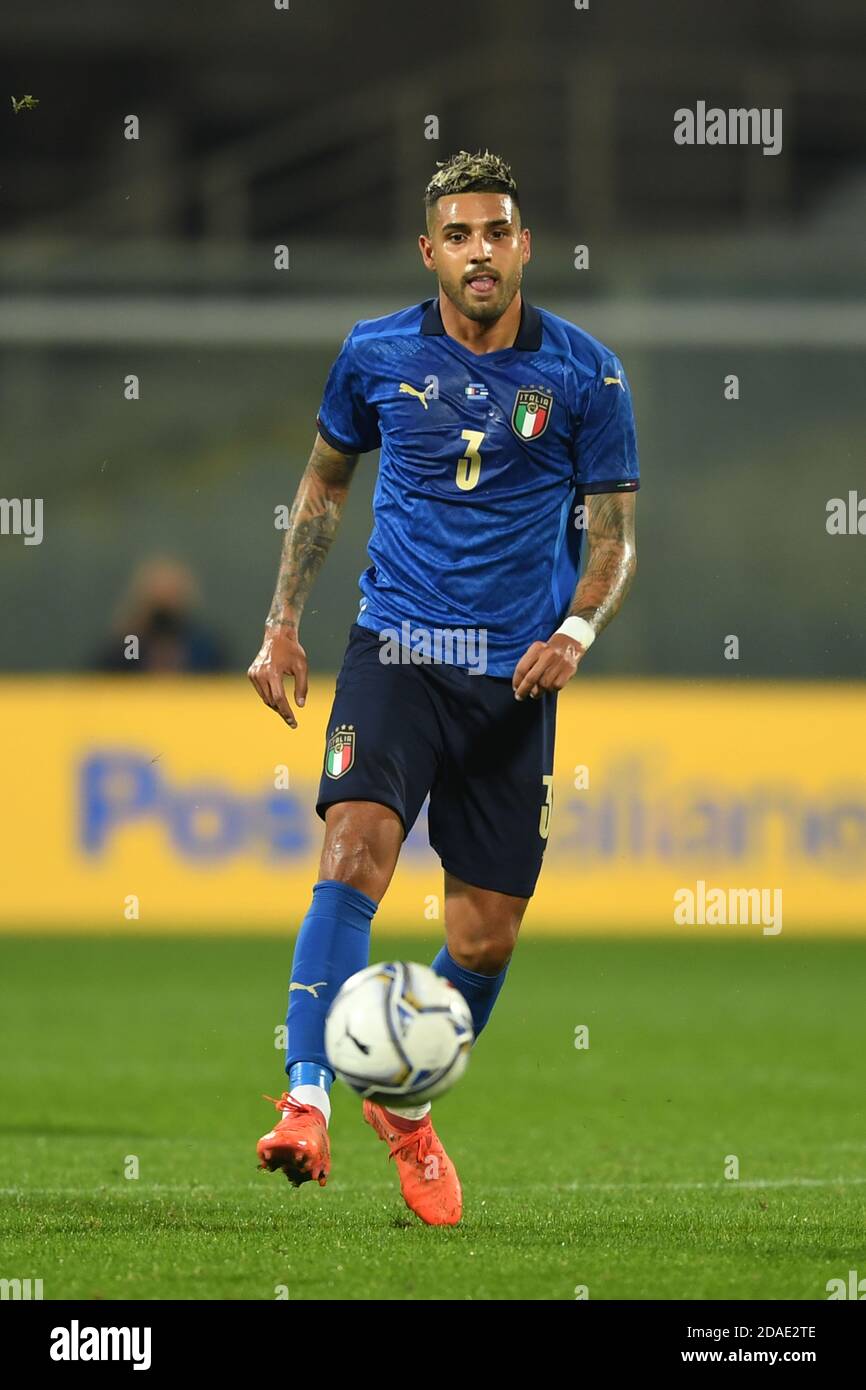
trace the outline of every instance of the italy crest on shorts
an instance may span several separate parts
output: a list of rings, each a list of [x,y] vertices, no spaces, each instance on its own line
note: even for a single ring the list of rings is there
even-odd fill
[[[553,402],[553,395],[542,388],[520,388],[517,393],[511,420],[513,430],[520,438],[528,440],[535,439],[541,436],[546,428]]]
[[[335,779],[340,777],[350,770],[354,763],[355,743],[355,735],[354,726],[340,725],[331,735],[327,744],[325,762],[325,770],[328,777]]]

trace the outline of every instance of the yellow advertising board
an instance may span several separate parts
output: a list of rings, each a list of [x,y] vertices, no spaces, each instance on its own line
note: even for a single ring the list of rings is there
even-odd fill
[[[544,869],[523,932],[640,931],[725,935],[864,931],[866,909],[866,686],[608,681],[579,677],[559,698],[553,812]],[[116,678],[10,678],[0,684],[0,708],[4,737],[1,927],[8,930],[172,930],[293,932],[305,911],[317,873],[323,826],[313,810],[334,683],[315,681],[295,732],[264,707],[244,677],[179,679],[124,675]],[[397,873],[377,916],[376,927],[433,932],[442,918],[442,869],[427,842],[425,810],[405,844]],[[763,925],[704,912],[706,904],[757,889],[775,908]]]

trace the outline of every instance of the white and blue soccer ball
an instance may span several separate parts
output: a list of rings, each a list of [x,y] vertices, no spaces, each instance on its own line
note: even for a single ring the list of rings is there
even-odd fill
[[[442,1095],[459,1080],[466,1068],[474,1038],[470,1008],[458,990],[427,966],[415,963],[391,962],[367,967],[347,979],[333,1001],[325,1023],[325,1050],[333,1070],[356,1094],[385,1106],[389,1101],[413,1105]]]

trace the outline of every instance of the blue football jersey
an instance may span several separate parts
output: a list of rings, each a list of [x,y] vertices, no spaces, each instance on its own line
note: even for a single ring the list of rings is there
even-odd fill
[[[637,490],[639,475],[630,389],[620,361],[611,351],[567,320],[523,302],[519,332],[512,347],[477,355],[445,333],[438,298],[353,327],[329,373],[317,422],[321,436],[348,456],[381,448],[368,567],[362,574],[360,624],[374,630],[468,630],[485,632],[487,674],[508,677],[532,641],[548,639],[566,616],[578,578],[584,525],[580,506],[586,494]]]

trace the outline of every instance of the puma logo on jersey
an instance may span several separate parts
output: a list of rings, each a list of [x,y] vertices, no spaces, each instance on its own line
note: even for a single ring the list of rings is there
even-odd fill
[[[328,981],[322,981],[309,985],[298,982],[290,982],[289,991],[298,990],[302,990],[311,993],[314,998],[319,999],[318,991],[318,987],[327,985]]]
[[[604,385],[617,384],[624,392],[624,385],[620,377],[616,376],[617,377],[604,377]]]
[[[428,398],[425,391],[420,391],[409,384],[405,382],[401,382],[399,386],[399,392],[412,395],[419,399],[426,410],[428,409]]]

